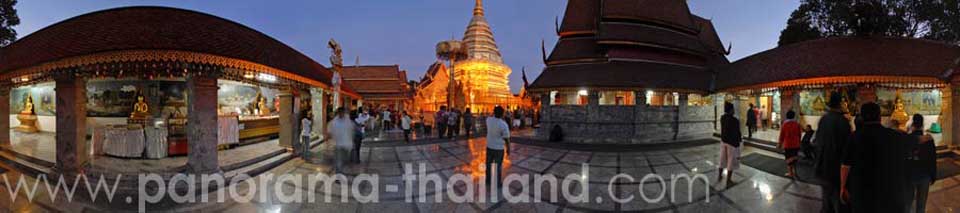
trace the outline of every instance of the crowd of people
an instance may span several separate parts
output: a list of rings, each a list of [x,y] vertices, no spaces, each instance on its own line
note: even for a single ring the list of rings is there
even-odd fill
[[[334,143],[334,173],[343,173],[344,166],[348,161],[352,163],[359,163],[359,153],[361,141],[364,136],[364,125],[369,121],[370,115],[361,109],[350,112],[341,107],[334,112],[334,117],[327,126],[326,133]],[[485,118],[485,126],[487,127],[486,160],[485,164],[487,169],[486,182],[489,186],[503,187],[500,178],[502,174],[502,165],[505,154],[509,154],[510,150],[509,146],[510,128],[503,108],[498,106],[493,110],[493,116]],[[474,119],[470,112],[468,107],[460,119],[454,119],[460,116],[454,111],[446,111],[438,121],[447,121],[449,127],[461,122],[472,124]],[[411,128],[411,119],[408,113],[404,111],[400,117],[400,125],[404,132],[406,141]],[[309,127],[312,121],[305,117],[302,121],[302,126]],[[450,132],[458,129],[450,127]],[[466,134],[470,135],[470,130],[466,129]],[[308,136],[302,140],[309,141]],[[304,135],[309,135],[307,131]]]
[[[778,148],[783,150],[788,172],[784,176],[797,177],[797,163],[802,152],[804,159],[813,159],[815,175],[822,188],[822,212],[924,212],[927,192],[936,179],[936,153],[932,137],[924,132],[923,116],[915,114],[907,130],[901,130],[896,120],[885,126],[881,124],[881,109],[877,103],[866,103],[861,106],[858,115],[847,115],[841,108],[841,95],[835,93],[830,96],[827,113],[820,118],[816,131],[809,124],[801,128],[796,112],[788,111],[781,127]],[[742,139],[739,120],[734,116],[735,111],[732,103],[724,103],[724,114],[721,118],[721,130],[720,181],[723,176],[723,168],[729,174],[738,167],[739,149]],[[747,112],[746,128],[749,138],[758,126],[757,112],[752,104]],[[733,184],[728,175],[727,187]]]

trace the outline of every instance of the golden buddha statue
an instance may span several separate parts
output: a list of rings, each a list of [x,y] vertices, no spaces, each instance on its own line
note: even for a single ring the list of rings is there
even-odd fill
[[[34,108],[33,100],[31,94],[27,93],[24,99],[24,105],[23,110],[18,114],[17,118],[20,123],[21,124],[14,129],[20,132],[24,132],[31,133],[40,131],[37,125],[37,117],[35,113]]]
[[[891,120],[897,122],[895,128],[904,129],[906,124],[910,117],[905,110],[905,106],[899,91],[896,93],[895,104],[894,109],[891,115]]]
[[[270,114],[270,110],[266,103],[266,98],[261,96],[257,104],[257,108],[259,112],[259,115],[263,116],[268,115]]]
[[[137,101],[133,107],[133,111],[128,119],[128,124],[139,124],[146,125],[151,118],[152,117],[149,112],[149,108],[142,95],[137,95]]]
[[[32,96],[28,94],[25,98],[24,104],[24,108],[20,113],[20,114],[24,114],[31,115],[35,114],[34,110],[34,106]]]

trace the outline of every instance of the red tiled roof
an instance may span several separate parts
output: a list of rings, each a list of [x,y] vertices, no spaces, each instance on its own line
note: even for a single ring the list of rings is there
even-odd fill
[[[602,14],[603,18],[631,19],[643,21],[653,22],[683,30],[691,31],[696,29],[685,0],[603,0]]]
[[[344,80],[359,79],[399,79],[400,70],[398,65],[365,65],[363,66],[345,66],[342,73]]]
[[[663,89],[680,89],[706,92],[712,90],[712,80],[717,67],[727,63],[722,46],[710,21],[691,15],[685,0],[619,0],[589,1],[569,0],[561,32],[561,36],[547,60],[547,67],[534,83],[530,85],[530,89],[544,89],[552,87],[579,87],[584,86]],[[562,33],[572,29],[591,29],[598,28],[596,36],[578,35],[566,35]],[[601,13],[594,16],[589,16],[594,5],[603,4]]]
[[[710,91],[711,83],[713,76],[711,71],[697,68],[659,63],[614,61],[613,62],[584,64],[575,64],[547,67],[539,77],[531,84],[531,88],[576,88],[580,87],[633,88],[686,89],[704,92]]]
[[[657,45],[668,47],[681,49],[694,52],[705,52],[704,46],[697,35],[670,30],[665,30],[661,28],[649,25],[635,24],[616,22],[606,22],[602,24],[602,30],[599,37],[599,41],[610,41],[614,42],[623,41]]]
[[[399,98],[406,97],[405,84],[405,71],[401,71],[398,65],[367,65],[365,66],[351,66],[345,67],[342,73],[345,83],[357,91],[363,98],[375,98],[392,97]]]
[[[47,27],[20,39],[8,46],[0,50],[0,72],[6,72],[64,58],[110,51],[131,50],[177,50],[210,54],[239,59],[266,65],[330,85],[332,76],[332,72],[307,56],[271,37],[253,29],[229,20],[200,12],[164,7],[124,7],[94,12],[74,17]]]
[[[599,21],[600,5],[598,0],[568,0],[566,11],[572,11],[564,14],[561,27],[560,26],[560,34],[589,31],[595,31],[597,28],[597,24]]]
[[[578,59],[595,59],[604,58],[602,51],[598,47],[598,45],[593,37],[578,37],[574,38],[564,38],[560,39],[552,51],[549,56],[548,61],[558,61]]]
[[[721,90],[736,87],[762,84],[780,81],[821,77],[854,76],[904,76],[944,78],[947,71],[956,65],[960,59],[960,46],[927,40],[902,38],[869,38],[842,37],[838,38],[829,38],[803,42],[780,47],[765,51],[734,62],[720,72],[717,78],[717,89]]]
[[[718,53],[724,53],[725,51],[724,47],[716,31],[712,21],[703,18],[695,15],[693,15],[694,20],[698,26],[699,31],[698,35],[701,42],[705,45],[708,50],[714,51]]]

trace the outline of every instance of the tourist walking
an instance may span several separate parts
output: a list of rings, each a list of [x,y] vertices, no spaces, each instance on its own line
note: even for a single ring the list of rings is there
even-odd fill
[[[445,131],[446,129],[446,106],[441,106],[434,116],[434,121],[435,129],[437,130],[438,134],[438,138],[444,138],[446,133]]]
[[[867,103],[861,106],[860,113],[862,125],[858,127],[845,149],[842,166],[840,170],[840,184],[839,189],[842,202],[848,204],[852,212],[907,212],[906,203],[904,198],[906,181],[906,158],[908,154],[908,148],[918,143],[917,137],[892,129],[881,126],[880,106],[874,103]],[[820,132],[826,131],[821,128]]]
[[[936,179],[936,147],[932,141],[927,143],[917,144],[909,153],[907,165],[909,175],[908,177],[906,206],[907,210],[913,209],[919,213],[925,212],[925,206],[930,185],[934,183]],[[924,121],[923,116],[919,114],[913,115],[912,124],[909,128],[908,133],[913,136],[924,136]]]
[[[828,111],[819,121],[817,131],[813,142],[819,147],[815,169],[816,176],[821,180],[822,185],[822,199],[821,212],[849,212],[848,208],[840,202],[840,167],[842,155],[847,144],[852,130],[848,119],[841,110],[841,95],[836,92],[831,94],[828,103]]]
[[[797,156],[798,156],[800,149],[801,131],[799,123],[795,119],[796,115],[794,111],[791,110],[786,113],[786,119],[781,126],[778,147],[784,151],[784,155],[788,170],[787,177],[796,177],[796,164],[798,160]]]
[[[463,115],[463,127],[466,137],[468,138],[471,136],[471,132],[474,126],[474,117],[472,113],[470,108],[466,108]]]
[[[746,124],[748,131],[748,138],[752,138],[752,134],[756,131],[758,117],[753,104],[751,103],[746,113]]]
[[[739,148],[742,141],[742,136],[740,126],[740,121],[734,115],[735,110],[733,104],[726,102],[724,104],[724,115],[721,116],[721,148],[720,153],[718,177],[717,181],[719,182],[723,180],[724,169],[726,169],[727,177],[726,187],[730,188],[733,184],[733,171],[739,168],[739,158],[740,152]]]
[[[810,124],[804,126],[804,133],[801,140],[801,149],[804,155],[804,158],[809,159],[815,159],[815,150],[816,150],[815,146],[812,142],[815,134],[815,132]]]
[[[349,116],[352,122],[354,121],[355,128],[354,132],[352,152],[351,153],[350,162],[355,163],[360,163],[360,150],[362,141],[365,136],[365,131],[363,127],[363,123],[360,119],[360,108],[356,111],[352,111]]]
[[[393,127],[392,123],[392,119],[390,109],[385,109],[382,114],[382,115],[384,130],[391,130]]]
[[[456,124],[459,117],[455,109],[450,109],[447,113],[446,119],[448,137],[452,139],[455,139],[456,135],[455,136],[455,131],[457,128]]]
[[[406,142],[410,142],[410,139],[409,139],[411,131],[411,119],[407,112],[403,111],[401,119],[400,117],[401,123],[401,127],[403,131],[404,137],[404,141]]]
[[[510,153],[509,144],[510,130],[508,124],[503,120],[504,116],[504,110],[501,106],[494,107],[494,117],[488,117],[485,122],[487,127],[486,141],[487,139],[486,160],[485,164],[486,170],[486,185],[492,187],[491,182],[492,180],[496,180],[496,188],[500,188],[502,184],[500,180],[502,173],[502,167],[504,155],[504,149],[508,155]]]
[[[458,119],[455,120],[454,129],[454,134],[458,136],[460,135],[460,133],[462,122],[462,112],[458,109],[455,110],[455,111],[458,116]]]
[[[305,160],[309,162],[310,147],[312,127],[312,123],[313,123],[311,119],[312,115],[311,113],[307,113],[301,120],[300,128],[301,128],[300,136],[302,157]]]
[[[335,147],[335,160],[334,169],[335,173],[342,173],[343,171],[344,162],[348,160],[351,150],[353,147],[353,143],[356,127],[354,121],[352,121],[344,108],[341,107],[336,110],[334,119],[330,121],[327,127],[327,135],[330,135]]]

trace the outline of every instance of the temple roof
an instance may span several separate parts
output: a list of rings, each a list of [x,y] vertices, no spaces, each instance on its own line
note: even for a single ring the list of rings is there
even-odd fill
[[[359,93],[366,99],[373,98],[381,98],[388,97],[401,98],[407,96],[405,72],[400,70],[398,65],[369,65],[365,66],[345,66],[342,73],[344,82]]]
[[[330,85],[332,76],[332,71],[296,50],[269,36],[241,24],[219,17],[200,12],[166,7],[139,6],[117,8],[88,13],[65,20],[37,31],[18,40],[6,47],[0,49],[0,73],[6,72],[67,58],[104,52],[128,50],[172,50],[202,53],[243,60],[268,66]]]
[[[595,86],[615,87],[627,89],[640,88],[666,88],[707,92],[712,90],[712,79],[719,67],[729,63],[725,57],[726,53],[711,21],[691,14],[685,0],[569,0],[562,23],[558,30],[560,38],[545,62],[547,66],[538,79],[531,84],[531,89],[541,89],[559,87],[584,86],[581,82],[599,75],[627,77],[618,79],[599,79]],[[628,76],[643,76],[636,79]],[[622,79],[635,79],[626,82]]]
[[[783,81],[811,79],[827,77],[884,76],[905,79],[912,77],[924,77],[930,79],[944,79],[953,74],[948,70],[960,68],[960,46],[934,41],[919,39],[874,37],[870,38],[856,37],[835,37],[802,42],[767,50],[739,60],[726,67],[717,78],[717,90],[724,90],[754,86]]]

